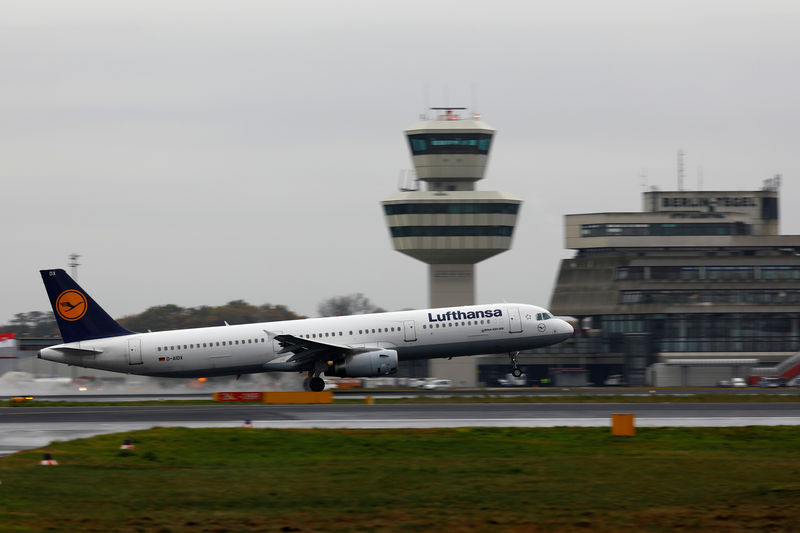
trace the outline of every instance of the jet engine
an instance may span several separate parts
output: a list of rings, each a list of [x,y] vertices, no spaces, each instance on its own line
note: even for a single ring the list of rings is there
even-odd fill
[[[329,376],[346,377],[372,377],[387,376],[393,374],[397,371],[398,363],[398,358],[396,350],[378,350],[369,352],[351,355],[348,355],[343,361],[335,363],[329,367],[325,374]]]

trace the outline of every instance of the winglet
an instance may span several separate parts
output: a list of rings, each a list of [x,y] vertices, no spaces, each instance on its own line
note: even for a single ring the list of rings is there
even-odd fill
[[[62,269],[52,269],[40,271],[63,341],[67,343],[100,338],[134,334],[120,325],[112,318]]]

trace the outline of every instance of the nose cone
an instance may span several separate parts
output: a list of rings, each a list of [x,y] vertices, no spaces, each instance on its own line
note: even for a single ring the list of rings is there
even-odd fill
[[[574,335],[574,329],[572,325],[565,321],[561,319],[557,319],[557,325],[556,329],[558,334],[562,341]]]

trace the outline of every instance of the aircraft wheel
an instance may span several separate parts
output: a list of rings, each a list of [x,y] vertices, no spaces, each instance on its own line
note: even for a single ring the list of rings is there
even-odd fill
[[[309,382],[309,386],[310,390],[314,392],[318,392],[323,391],[325,387],[325,383],[322,377],[312,377]]]
[[[512,370],[512,375],[517,378],[521,376],[523,372],[522,371],[521,369],[517,367]]]
[[[309,391],[311,390],[310,385],[311,377],[305,377],[303,381],[303,390],[305,391]]]

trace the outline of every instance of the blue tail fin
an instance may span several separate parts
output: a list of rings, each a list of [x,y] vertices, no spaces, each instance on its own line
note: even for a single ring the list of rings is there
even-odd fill
[[[134,334],[121,326],[112,318],[62,269],[53,269],[40,271],[62,338],[65,343],[108,337]]]

